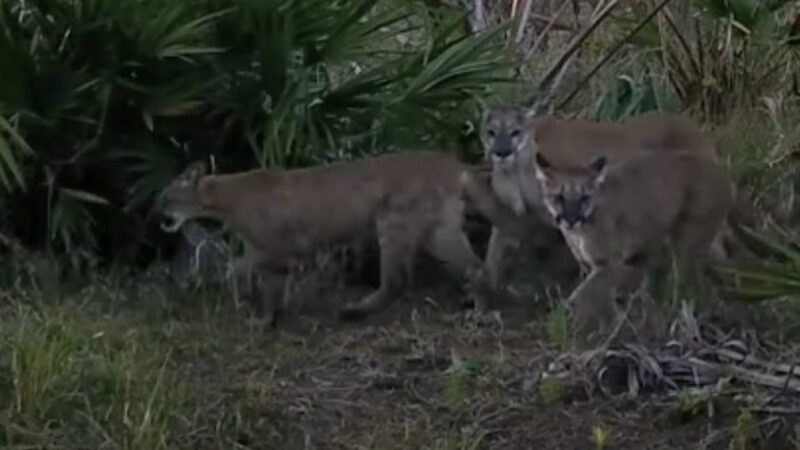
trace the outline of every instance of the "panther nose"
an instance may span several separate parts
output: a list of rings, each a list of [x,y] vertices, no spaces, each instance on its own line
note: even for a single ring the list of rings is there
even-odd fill
[[[572,211],[566,211],[558,217],[570,227],[574,227],[576,225],[580,224],[584,219],[583,215],[578,212]]]
[[[512,154],[512,152],[511,148],[507,147],[501,147],[503,148],[498,148],[494,149],[492,153],[497,157],[502,159],[506,158]]]

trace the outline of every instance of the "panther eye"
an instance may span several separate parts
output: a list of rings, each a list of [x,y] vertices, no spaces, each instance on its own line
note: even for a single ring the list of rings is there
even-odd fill
[[[494,130],[490,129],[487,132],[488,136],[492,138],[494,138],[496,136],[496,132]]]
[[[519,137],[520,133],[521,133],[520,130],[514,129],[516,130],[511,131],[510,136],[510,137],[515,138]]]

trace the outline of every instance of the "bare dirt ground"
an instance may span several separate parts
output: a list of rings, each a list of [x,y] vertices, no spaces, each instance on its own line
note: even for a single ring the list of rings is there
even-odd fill
[[[645,344],[642,334],[619,333],[610,347],[603,341],[580,353],[570,345],[567,320],[554,307],[570,286],[544,293],[525,287],[533,270],[524,260],[516,265],[524,275],[510,283],[522,302],[503,302],[497,314],[477,315],[462,307],[463,287],[439,265],[422,260],[417,266],[413,283],[391,307],[362,321],[338,321],[337,305],[367,294],[378,278],[368,269],[344,285],[335,263],[331,274],[311,270],[306,292],[297,292],[277,329],[249,329],[242,310],[236,310],[230,290],[207,275],[194,287],[175,284],[161,267],[140,275],[111,271],[72,293],[9,293],[0,304],[0,448],[247,449],[388,449],[470,450],[485,449],[798,449],[800,406],[800,348],[786,330],[798,335],[798,314],[785,303],[739,307],[728,303],[697,311],[674,305],[668,309],[669,337]]]
[[[176,343],[175,367],[186,372],[188,384],[201,393],[207,407],[200,422],[207,424],[190,434],[194,448],[310,449],[662,449],[797,448],[782,439],[786,432],[774,433],[778,440],[752,439],[734,447],[741,410],[719,397],[696,400],[663,393],[641,393],[634,397],[602,394],[588,385],[566,383],[544,386],[540,378],[560,352],[550,345],[544,314],[506,310],[501,317],[477,317],[454,306],[459,291],[451,286],[434,288],[416,288],[385,312],[360,323],[339,323],[329,317],[289,316],[279,328],[262,334],[238,329],[241,317],[218,317],[204,329],[196,329],[199,338]],[[191,320],[177,326],[193,327]]]

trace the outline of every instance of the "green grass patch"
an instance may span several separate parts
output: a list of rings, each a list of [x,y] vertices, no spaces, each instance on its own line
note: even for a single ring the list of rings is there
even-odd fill
[[[35,307],[28,303],[18,302],[3,316],[0,367],[0,441],[3,445],[40,447],[61,446],[96,448],[107,446],[125,449],[159,449],[170,448],[188,398],[185,387],[170,369],[170,348],[154,340],[138,337],[122,323],[110,318],[94,317],[81,311],[76,303],[66,302],[60,306],[40,304]]]

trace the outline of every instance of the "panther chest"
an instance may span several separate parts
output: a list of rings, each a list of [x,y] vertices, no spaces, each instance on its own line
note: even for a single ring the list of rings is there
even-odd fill
[[[543,203],[539,187],[535,179],[531,176],[521,176],[515,173],[494,173],[492,179],[492,186],[497,196],[503,203],[509,207],[519,216],[523,216],[529,214],[534,214],[542,216],[547,216]]]

